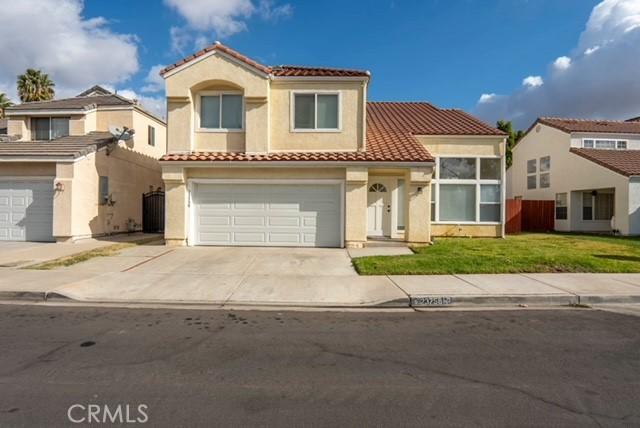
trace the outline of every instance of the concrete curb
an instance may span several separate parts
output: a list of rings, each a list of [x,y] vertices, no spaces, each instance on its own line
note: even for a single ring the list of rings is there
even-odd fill
[[[535,305],[562,306],[579,304],[580,300],[579,296],[571,295],[467,295],[463,296],[411,296],[411,307],[420,308],[465,307],[490,306],[513,305]]]
[[[578,305],[607,304],[640,304],[640,295],[588,295],[582,296],[572,295],[493,295],[437,296],[412,296],[408,299],[396,299],[388,301],[360,303],[360,304],[330,302],[318,304],[298,302],[260,302],[173,300],[174,301],[159,300],[78,299],[55,292],[25,291],[5,291],[0,293],[0,301],[8,302],[12,301],[45,303],[50,302],[59,302],[77,305],[156,305],[181,307],[200,306],[220,308],[229,307],[260,308],[283,308],[290,307],[326,309],[406,309],[411,308],[425,310],[443,308],[489,308],[524,305],[539,307],[556,307]]]

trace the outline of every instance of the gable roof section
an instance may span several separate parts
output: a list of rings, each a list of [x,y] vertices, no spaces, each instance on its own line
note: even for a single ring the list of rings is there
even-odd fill
[[[530,130],[538,123],[544,124],[568,133],[579,132],[609,133],[640,134],[640,121],[625,121],[603,120],[592,120],[546,117],[541,117],[533,124]]]
[[[115,138],[108,132],[91,132],[86,135],[80,136],[71,136],[63,137],[50,141],[7,142],[0,142],[0,159],[7,160],[13,159],[34,158],[46,160],[49,159],[61,159],[72,160],[87,154],[94,152],[111,143],[115,142]]]
[[[175,69],[200,58],[214,51],[218,51],[231,57],[236,60],[265,74],[280,77],[364,77],[368,78],[371,75],[366,71],[349,69],[345,69],[322,67],[313,67],[286,65],[276,66],[266,66],[218,42],[215,43],[166,67],[160,71],[160,75],[162,76]]]
[[[506,136],[504,132],[492,127],[463,111],[455,109],[440,109],[426,102],[368,102],[367,107],[367,121],[368,135],[371,128],[372,133],[393,130],[414,135],[469,135]]]
[[[94,85],[94,86],[88,89],[77,95],[77,97],[91,96],[100,95],[109,95],[113,93],[99,85]]]
[[[571,148],[570,152],[575,154],[606,168],[625,176],[640,176],[640,150],[605,150],[576,148]]]
[[[640,116],[638,117],[632,118],[627,120],[626,122],[640,122]]]

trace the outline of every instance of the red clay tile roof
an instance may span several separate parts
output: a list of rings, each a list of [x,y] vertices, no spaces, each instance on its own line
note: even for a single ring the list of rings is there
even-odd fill
[[[547,117],[542,117],[535,123],[541,123],[555,128],[568,133],[575,132],[617,133],[640,134],[640,122],[632,121],[595,120],[571,119]]]
[[[262,154],[256,154],[220,152],[200,152],[167,154],[160,160],[167,161],[297,161],[379,162],[430,162],[434,159],[424,146],[413,135],[492,135],[501,136],[506,135],[459,110],[441,110],[427,103],[385,103],[375,102],[367,104],[367,152],[285,152]]]
[[[463,111],[454,109],[440,109],[428,103],[422,102],[369,102],[367,106],[367,113],[368,135],[371,127],[374,130],[387,130],[392,129],[417,135],[488,135],[505,136],[504,132],[490,126]]]
[[[575,148],[571,148],[570,151],[575,154],[620,174],[626,176],[633,176],[640,175],[640,150],[606,150]]]
[[[175,63],[164,68],[160,73],[161,76],[174,69],[182,65],[198,58],[214,50],[222,52],[266,74],[272,74],[273,76],[290,77],[306,77],[310,76],[331,77],[370,77],[367,71],[348,69],[343,69],[323,67],[312,67],[287,65],[275,66],[266,66],[261,64],[218,42],[213,44]]]
[[[315,67],[286,65],[281,65],[279,66],[272,66],[271,68],[273,76],[294,77],[319,76],[326,77],[369,77],[370,75],[369,71],[349,69],[343,69],[324,67]]]

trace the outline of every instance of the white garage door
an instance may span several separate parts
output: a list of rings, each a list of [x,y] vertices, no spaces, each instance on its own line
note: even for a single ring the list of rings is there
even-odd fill
[[[341,193],[339,184],[199,184],[194,185],[193,193],[194,211],[193,219],[194,225],[193,236],[195,245],[294,246],[317,247],[341,247]]]
[[[52,180],[4,180],[0,177],[0,241],[52,241],[53,201],[53,185]]]

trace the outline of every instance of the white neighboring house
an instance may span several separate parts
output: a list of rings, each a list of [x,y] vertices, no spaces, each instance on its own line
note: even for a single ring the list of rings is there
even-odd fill
[[[513,164],[507,171],[507,197],[511,199],[538,200],[556,200],[555,227],[556,231],[609,232],[616,231],[623,235],[640,235],[640,118],[623,121],[565,119],[558,118],[539,118],[529,129],[513,150]]]

